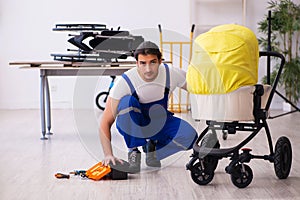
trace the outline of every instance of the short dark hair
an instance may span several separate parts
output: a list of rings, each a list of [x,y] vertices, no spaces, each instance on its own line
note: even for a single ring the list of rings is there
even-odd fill
[[[156,55],[159,60],[161,59],[162,55],[158,47],[155,43],[149,41],[145,41],[139,45],[135,51],[134,54],[135,59],[138,60],[138,56],[139,54],[146,55],[150,54],[152,55]]]

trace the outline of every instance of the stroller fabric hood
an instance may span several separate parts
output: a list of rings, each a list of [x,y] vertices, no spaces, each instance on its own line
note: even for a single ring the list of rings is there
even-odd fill
[[[232,24],[216,26],[207,32],[200,35],[196,38],[193,44],[193,51],[192,58],[187,71],[187,85],[189,93],[198,94],[222,94],[234,91],[235,90],[242,86],[256,84],[258,79],[258,66],[259,52],[257,39],[254,33],[249,29],[243,26]]]

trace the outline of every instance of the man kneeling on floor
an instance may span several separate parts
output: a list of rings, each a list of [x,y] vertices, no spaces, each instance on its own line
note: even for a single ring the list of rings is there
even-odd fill
[[[177,87],[186,89],[185,71],[174,67],[170,67],[162,63],[162,55],[157,45],[149,41],[145,41],[138,46],[134,54],[136,61],[136,66],[123,74],[116,82],[113,87],[107,100],[106,107],[103,113],[100,124],[100,138],[105,157],[103,162],[106,166],[110,163],[122,162],[123,161],[113,155],[111,140],[111,127],[115,120],[117,129],[123,136],[129,151],[128,155],[129,171],[133,173],[139,172],[141,167],[141,153],[137,147],[141,147],[146,154],[146,165],[153,167],[161,167],[161,160],[179,151],[191,149],[193,144],[197,137],[197,132],[188,122],[176,117],[172,113],[167,110],[169,94]]]

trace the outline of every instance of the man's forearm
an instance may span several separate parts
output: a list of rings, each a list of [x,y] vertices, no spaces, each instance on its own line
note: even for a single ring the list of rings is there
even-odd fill
[[[106,104],[106,107],[103,113],[101,121],[99,130],[100,138],[102,146],[104,153],[105,156],[113,156],[113,152],[111,142],[111,127],[115,120],[114,113],[116,113],[116,109],[118,101],[116,101],[108,97]]]
[[[104,156],[111,156],[113,155],[111,142],[110,131],[111,130],[105,130],[105,128],[100,128],[100,138],[102,146],[103,152],[104,152]],[[108,132],[110,133],[107,133]]]

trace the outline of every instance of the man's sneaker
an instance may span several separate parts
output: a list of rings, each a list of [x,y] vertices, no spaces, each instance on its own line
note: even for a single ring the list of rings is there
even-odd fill
[[[141,164],[141,153],[137,148],[136,150],[130,151],[128,154],[129,169],[129,173],[136,173],[140,172]]]
[[[143,150],[146,154],[146,165],[152,167],[161,167],[161,163],[158,159],[157,161],[156,154],[156,149],[155,145],[153,141],[149,140],[146,145],[143,146]]]

